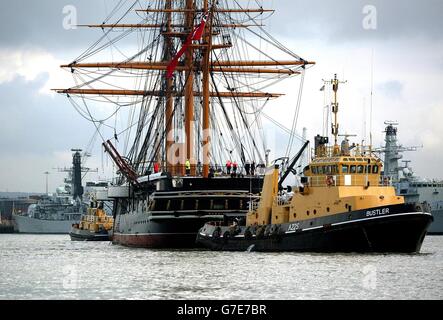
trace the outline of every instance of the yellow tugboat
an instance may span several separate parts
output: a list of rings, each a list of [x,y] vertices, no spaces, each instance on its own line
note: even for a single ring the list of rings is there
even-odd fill
[[[111,240],[111,236],[113,225],[113,218],[107,215],[104,210],[102,202],[92,202],[90,208],[88,208],[86,214],[82,215],[81,220],[79,224],[74,224],[71,229],[70,236],[72,241],[107,241]]]
[[[283,183],[308,145],[307,141],[288,167],[283,170],[277,165],[268,169],[260,200],[249,212],[244,222],[230,221],[226,224],[208,223],[198,232],[197,243],[214,250],[241,251],[245,250],[262,251],[304,251],[327,252],[393,252],[410,253],[419,252],[428,228],[433,219],[428,209],[419,204],[405,204],[403,196],[396,196],[394,187],[381,175],[382,165],[381,160],[372,154],[371,149],[356,145],[350,146],[347,138],[338,146],[338,128],[337,115],[338,111],[337,94],[339,81],[336,76],[331,82],[335,97],[333,105],[334,121],[332,129],[335,140],[334,146],[328,146],[328,138],[317,135],[315,139],[314,157],[309,165],[304,168],[300,186],[284,190]]]

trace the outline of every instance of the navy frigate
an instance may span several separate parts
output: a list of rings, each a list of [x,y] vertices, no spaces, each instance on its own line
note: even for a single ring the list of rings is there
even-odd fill
[[[74,150],[73,159],[73,167],[66,170],[69,174],[65,181],[65,185],[57,188],[55,193],[42,196],[40,200],[35,204],[31,204],[28,208],[27,212],[23,214],[14,214],[13,217],[19,233],[42,234],[69,234],[72,224],[79,223],[81,216],[86,210],[86,204],[82,202],[83,189],[81,180],[82,176],[81,157],[80,150]]]
[[[407,151],[416,151],[417,147],[406,147],[398,143],[397,132],[398,130],[396,122],[386,121],[385,138],[385,147],[376,150],[384,154],[384,175],[394,186],[398,195],[404,196],[405,202],[410,203],[420,202],[428,207],[433,216],[434,220],[431,224],[428,230],[428,234],[443,234],[443,181],[437,178],[425,179],[415,175],[412,168],[409,164],[410,161],[403,160],[404,166],[399,163],[403,157],[403,153]]]

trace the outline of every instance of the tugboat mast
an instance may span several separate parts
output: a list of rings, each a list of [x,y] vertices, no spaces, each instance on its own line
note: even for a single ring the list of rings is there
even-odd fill
[[[330,80],[324,80],[322,81],[326,84],[332,84],[332,88],[334,93],[334,101],[332,104],[332,111],[334,114],[334,122],[332,125],[332,135],[334,135],[334,140],[333,155],[336,156],[340,154],[340,148],[338,144],[338,135],[339,130],[338,117],[338,99],[337,95],[338,89],[338,85],[347,83],[347,81],[339,81],[337,77],[337,74],[334,74],[334,79]]]

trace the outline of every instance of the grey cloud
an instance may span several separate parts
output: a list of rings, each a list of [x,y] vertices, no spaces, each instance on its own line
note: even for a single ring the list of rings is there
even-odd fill
[[[75,47],[86,49],[88,45],[97,40],[101,33],[100,29],[79,28],[72,30],[65,30],[63,26],[63,21],[66,16],[63,12],[63,8],[68,5],[75,6],[77,13],[77,18],[78,24],[101,24],[108,14],[118,2],[117,0],[108,0],[104,1],[94,0],[41,0],[37,1],[21,0],[16,0],[12,1],[0,1],[0,27],[2,31],[0,34],[0,46],[5,47],[20,47],[24,46],[45,48],[51,51],[61,51]]]
[[[422,1],[410,0],[339,0],[335,1],[323,0],[298,1],[290,0],[278,0],[273,2],[276,12],[269,22],[272,28],[273,33],[281,34],[298,39],[312,38],[334,42],[374,39],[388,39],[396,37],[410,37],[419,35],[435,39],[442,39],[443,21],[440,16],[443,11],[443,2],[439,0],[426,0]],[[62,23],[64,16],[62,10],[67,5],[74,5],[77,9],[79,23],[102,23],[106,16],[119,1],[115,0],[42,0],[36,1],[22,0],[0,1],[0,28],[4,31],[0,33],[0,45],[14,47],[27,45],[43,47],[53,50],[64,50],[73,46],[83,48],[97,39],[101,31],[81,28],[74,30],[65,30]],[[377,8],[378,20],[378,30],[363,30],[362,21],[364,17],[362,10],[365,5],[373,5]],[[129,14],[127,22],[136,22],[140,18],[135,14]],[[137,9],[148,5],[148,1],[137,1]],[[127,1],[125,5],[119,12],[123,13],[134,1]],[[262,2],[265,7],[269,5],[266,0]]]
[[[35,81],[27,82],[22,77],[8,83],[3,83],[0,87],[0,95],[2,99],[0,110],[1,123],[0,128],[0,150],[17,155],[30,152],[41,155],[48,155],[55,151],[62,150],[68,150],[73,147],[85,146],[94,132],[90,123],[83,121],[64,96],[51,97],[37,93],[48,77],[42,73]]]
[[[274,5],[277,10],[271,24],[275,26],[274,30],[296,39],[314,38],[331,42],[388,39],[399,37],[411,37],[420,36],[433,39],[442,39],[443,21],[441,17],[443,10],[443,2],[439,0],[426,0],[422,1],[410,0],[371,0],[347,0],[331,1],[317,0],[305,1],[277,0]],[[367,5],[374,5],[377,10],[377,30],[365,30],[362,23],[365,16],[362,9]]]

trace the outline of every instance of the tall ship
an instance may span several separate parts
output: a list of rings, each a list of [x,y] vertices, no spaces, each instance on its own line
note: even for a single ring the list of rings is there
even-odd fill
[[[85,25],[102,31],[101,38],[71,63],[61,66],[73,74],[76,85],[67,89],[53,89],[66,96],[71,103],[100,130],[106,125],[113,129],[107,138],[102,134],[104,150],[116,165],[118,177],[116,183],[108,188],[108,197],[114,199],[113,214],[114,220],[113,243],[129,246],[152,248],[171,248],[194,247],[198,230],[208,221],[222,221],[226,219],[245,219],[250,206],[257,200],[263,185],[264,169],[269,161],[269,151],[263,127],[264,108],[283,94],[272,93],[273,86],[285,80],[290,82],[299,94],[296,104],[299,108],[305,70],[315,63],[301,58],[277,40],[262,27],[275,11],[258,6],[254,7],[233,1],[184,0],[157,0],[144,2],[134,1],[126,8],[120,3],[101,24]],[[91,114],[92,106],[111,105],[115,113],[128,114],[128,128],[115,129],[113,114],[101,121]],[[93,59],[110,56],[113,61],[98,62]]]
[[[43,195],[37,203],[30,205],[25,213],[16,213],[12,215],[19,233],[44,234],[68,234],[73,224],[79,223],[81,216],[86,211],[86,205],[82,200],[83,189],[82,184],[82,176],[81,157],[80,150],[73,150],[73,166],[69,171],[69,176],[65,180],[65,185],[57,188],[55,193]]]
[[[338,109],[337,94],[339,82],[336,76],[329,82],[334,92],[334,101],[332,105],[334,120],[332,127],[334,142],[332,146],[328,145],[328,138],[317,135],[315,139],[313,159],[303,170],[299,186],[284,188],[285,179],[299,159],[300,155],[307,146],[308,141],[287,167],[276,164],[268,169],[260,199],[247,214],[246,220],[241,223],[236,221],[221,223],[215,221],[205,224],[199,232],[197,240],[199,244],[214,250],[241,251],[302,251],[325,252],[379,252],[412,253],[419,252],[432,218],[426,207],[417,203],[406,203],[403,196],[397,195],[394,187],[389,184],[381,174],[382,168],[382,161],[373,154],[370,145],[367,149],[361,145],[350,144],[347,136],[338,145],[339,129],[337,119]]]
[[[419,202],[428,207],[433,216],[434,220],[428,230],[428,234],[443,235],[443,181],[440,179],[423,179],[415,175],[412,168],[407,160],[403,160],[404,165],[399,164],[403,157],[403,153],[407,151],[416,151],[417,147],[405,147],[398,142],[397,134],[398,130],[397,127],[398,123],[387,120],[385,132],[385,146],[376,150],[384,155],[384,176],[393,184],[396,189],[397,194],[404,196],[406,202],[411,203]]]

